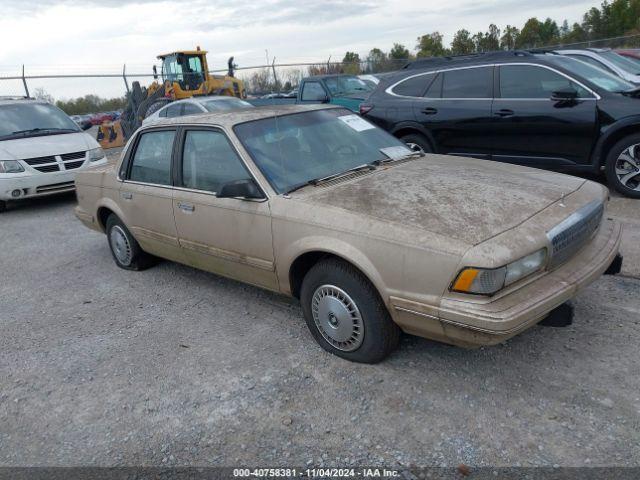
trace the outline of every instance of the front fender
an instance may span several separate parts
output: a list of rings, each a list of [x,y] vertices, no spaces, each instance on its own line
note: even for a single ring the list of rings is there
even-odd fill
[[[618,134],[621,130],[636,126],[638,128],[636,133],[640,132],[640,115],[632,115],[624,118],[606,126],[607,127],[601,129],[601,133],[591,156],[591,164],[596,171],[598,170],[602,162],[601,160],[606,153],[603,149],[609,144],[611,139]]]
[[[281,291],[287,295],[292,295],[289,276],[290,270],[295,260],[306,253],[315,252],[321,252],[337,256],[352,264],[362,272],[377,290],[384,302],[388,305],[388,290],[379,272],[366,254],[352,245],[336,238],[321,236],[308,236],[299,239],[286,247],[277,260],[277,273]]]

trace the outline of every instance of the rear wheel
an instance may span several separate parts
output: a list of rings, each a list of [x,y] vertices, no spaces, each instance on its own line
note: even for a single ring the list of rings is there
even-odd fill
[[[418,145],[424,152],[429,153],[433,153],[433,148],[431,144],[427,138],[423,135],[418,133],[412,133],[401,136],[399,139],[410,146],[413,144]]]
[[[624,138],[614,145],[609,152],[605,166],[605,172],[609,186],[626,196],[634,198],[640,198],[640,134],[635,134]]]
[[[106,225],[106,230],[108,241],[112,255],[116,263],[120,268],[137,271],[146,269],[155,264],[157,259],[151,255],[143,251],[137,241],[131,234],[124,224],[115,214],[111,214],[108,218]]]
[[[6,211],[7,205],[8,204],[4,201],[0,200],[0,213]]]
[[[384,359],[397,347],[400,336],[400,328],[392,321],[384,304],[374,287],[359,271],[349,264],[339,259],[322,260],[312,267],[303,280],[301,291],[301,304],[306,322],[316,341],[327,351],[348,360],[365,363],[376,363]]]

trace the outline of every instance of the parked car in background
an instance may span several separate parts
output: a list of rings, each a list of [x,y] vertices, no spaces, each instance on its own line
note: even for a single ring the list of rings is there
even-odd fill
[[[202,113],[221,112],[233,110],[240,110],[250,108],[254,108],[252,104],[238,98],[225,96],[203,96],[201,97],[193,97],[173,102],[161,108],[143,120],[143,125],[154,122],[164,118],[170,118],[182,116]]]
[[[47,195],[74,190],[74,181],[76,173],[90,166],[107,163],[105,154],[94,139],[79,128],[62,110],[46,102],[27,99],[0,100],[0,211],[5,211],[8,201]]]
[[[361,107],[363,117],[382,127],[407,143],[417,144],[426,151],[473,157],[574,173],[605,171],[609,185],[625,195],[640,198],[640,95],[638,87],[597,67],[567,56],[521,52],[501,52],[470,57],[444,59],[430,62],[431,68],[419,70],[407,69],[384,81]]]
[[[72,115],[70,118],[83,130],[88,130],[92,125],[90,121],[88,116],[84,115]]]
[[[603,69],[635,84],[640,84],[640,67],[634,62],[610,49],[603,49],[592,48],[588,49],[567,49],[557,50],[556,53],[578,59]]]
[[[317,106],[283,106],[170,119],[141,127],[133,136],[119,163],[79,175],[77,217],[88,227],[105,233],[117,266],[137,271],[153,264],[153,254],[300,299],[305,320],[314,338],[325,350],[350,360],[370,363],[382,360],[397,347],[401,331],[465,347],[499,343],[534,325],[614,264],[619,270],[620,225],[604,215],[609,191],[595,182],[534,169],[414,152],[394,137],[344,108]]]
[[[615,52],[629,60],[630,60],[638,66],[640,67],[640,49],[617,49],[619,50],[615,50]]]
[[[345,107],[358,113],[360,103],[370,95],[374,88],[368,83],[353,75],[333,74],[320,75],[303,78],[297,90],[297,98],[287,96],[252,99],[247,100],[255,106],[269,106],[293,104],[307,104],[326,103]]]

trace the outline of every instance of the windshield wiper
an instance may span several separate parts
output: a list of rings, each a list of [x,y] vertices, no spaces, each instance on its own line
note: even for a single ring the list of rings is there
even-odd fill
[[[639,96],[640,94],[640,87],[637,87],[629,90],[619,91],[618,93],[628,96],[633,96],[631,97]]]
[[[412,152],[407,154],[400,157],[392,158],[391,157],[383,159],[375,160],[370,164],[376,166],[380,166],[384,164],[402,160],[409,158],[420,157],[420,158],[425,156],[425,152],[421,151],[416,152]]]
[[[375,170],[376,166],[372,163],[367,164],[363,164],[338,173],[334,174],[324,177],[312,179],[293,186],[283,193],[285,195],[292,193],[307,186],[316,186],[324,182],[345,176],[351,173],[363,170]]]
[[[37,128],[28,129],[16,131],[12,132],[11,135],[20,135],[33,133],[52,132],[75,132],[76,130],[65,128],[57,128],[53,127],[49,128],[41,128],[37,127]]]

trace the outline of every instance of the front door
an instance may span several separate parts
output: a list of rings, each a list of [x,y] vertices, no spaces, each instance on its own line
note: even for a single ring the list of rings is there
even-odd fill
[[[278,290],[273,252],[270,210],[268,200],[246,200],[238,198],[218,198],[217,194],[225,183],[252,178],[249,172],[224,132],[216,129],[193,129],[182,131],[178,166],[175,179],[176,187],[174,191],[173,208],[180,243],[190,264],[198,268],[273,290]]]
[[[476,67],[450,70],[440,72],[427,89],[423,97],[415,100],[413,104],[415,118],[431,133],[434,139],[437,153],[470,156],[480,158],[490,158],[492,146],[488,134],[491,128],[491,112],[493,81],[493,66]]]
[[[499,88],[493,106],[494,128],[491,136],[494,144],[493,160],[529,165],[542,168],[561,169],[575,165],[588,163],[596,135],[597,121],[596,98],[589,90],[560,73],[539,65],[501,65],[499,69]],[[552,99],[553,92],[576,91],[577,97],[574,101],[558,101]]]
[[[181,262],[185,262],[178,241],[178,236],[173,214],[172,197],[172,155],[176,130],[164,128],[143,133],[137,139],[129,158],[125,163],[127,167],[121,173],[123,182],[118,193],[119,197],[118,202],[123,216],[122,220],[145,251],[166,258]]]

